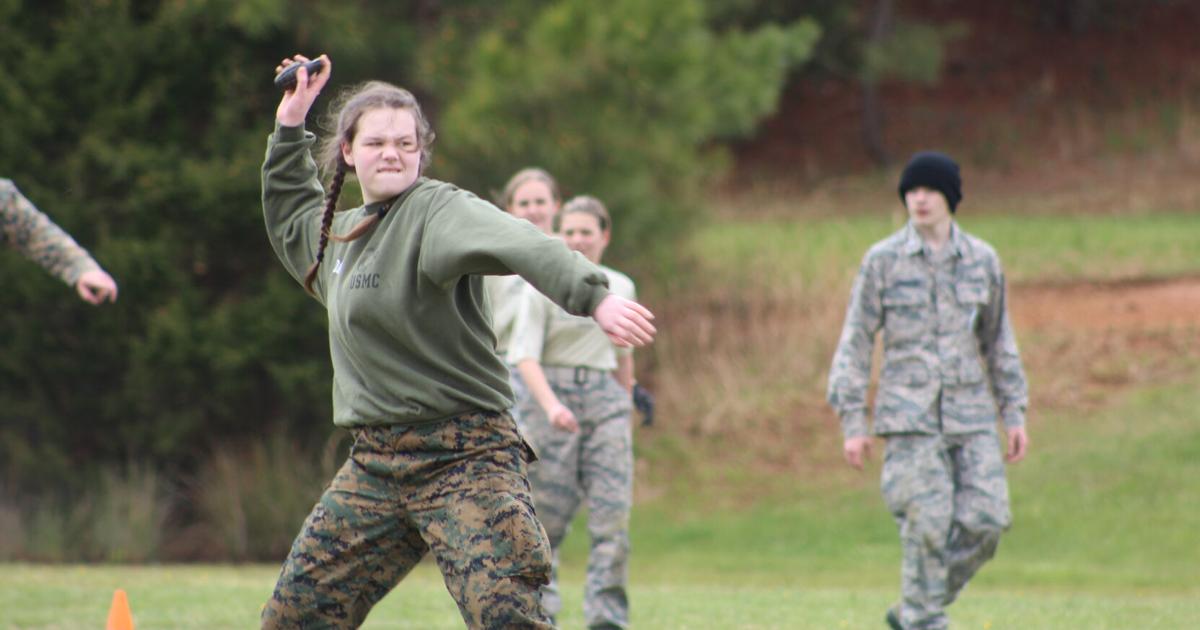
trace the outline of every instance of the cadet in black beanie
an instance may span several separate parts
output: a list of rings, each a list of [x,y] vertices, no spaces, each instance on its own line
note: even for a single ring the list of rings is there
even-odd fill
[[[952,215],[962,196],[959,166],[943,153],[921,152],[914,155],[900,177],[899,192],[908,214],[907,224],[868,248],[856,278],[828,379],[827,399],[841,420],[844,460],[861,471],[878,435],[885,440],[880,488],[901,542],[900,600],[882,614],[889,629],[949,627],[947,608],[973,576],[993,557],[999,540],[1012,521],[1005,465],[1025,459],[1029,445],[1026,419],[1028,388],[1006,303],[1006,289],[1001,262],[993,246],[960,228]],[[882,343],[882,363],[873,414],[867,407],[878,340]],[[999,425],[1004,426],[1005,458],[997,447]]]
[[[901,174],[898,193],[903,204],[907,191],[922,185],[938,190],[945,196],[951,213],[955,212],[957,204],[962,200],[960,171],[957,163],[947,155],[939,152],[927,151],[915,153]]]

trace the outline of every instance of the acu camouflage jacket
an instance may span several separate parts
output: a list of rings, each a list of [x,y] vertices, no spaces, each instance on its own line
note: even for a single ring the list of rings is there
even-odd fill
[[[995,430],[998,415],[1008,429],[1023,426],[1028,399],[1027,387],[1012,327],[1007,314],[1005,281],[998,256],[990,245],[952,225],[951,239],[936,256],[931,254],[913,227],[909,225],[869,249],[858,272],[829,379],[828,400],[840,417],[845,438],[867,435],[866,402],[876,332],[883,330],[883,363],[875,402],[874,433],[961,433]]]

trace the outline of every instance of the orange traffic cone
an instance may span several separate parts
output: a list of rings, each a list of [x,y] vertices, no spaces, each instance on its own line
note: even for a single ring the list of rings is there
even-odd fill
[[[117,589],[114,594],[108,615],[106,630],[134,630],[134,625],[131,612],[125,591],[121,589]]]

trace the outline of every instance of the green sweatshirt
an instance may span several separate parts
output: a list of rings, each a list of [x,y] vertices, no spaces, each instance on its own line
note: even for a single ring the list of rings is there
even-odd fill
[[[424,423],[478,410],[505,410],[513,404],[507,369],[497,356],[482,276],[517,273],[570,313],[588,316],[608,293],[605,273],[558,240],[546,236],[526,221],[516,219],[470,193],[444,182],[423,178],[395,199],[335,214],[331,232],[343,235],[372,212],[385,212],[379,225],[349,244],[330,240],[314,286],[319,301],[327,307],[332,367],[334,424],[341,426]],[[263,170],[263,207],[270,244],[291,275],[301,283],[316,255],[324,197],[310,149],[316,138],[302,127],[277,127],[269,139]]]

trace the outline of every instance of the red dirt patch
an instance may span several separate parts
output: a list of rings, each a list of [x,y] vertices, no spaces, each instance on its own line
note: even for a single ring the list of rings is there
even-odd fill
[[[1158,329],[1200,327],[1200,277],[1154,281],[1135,281],[1104,284],[1087,283],[1063,286],[1049,285],[1018,285],[1011,288],[1011,307],[1014,324],[1018,331],[1089,331],[1112,330],[1142,332]]]
[[[1030,381],[1031,413],[1057,409],[1082,418],[1119,400],[1125,393],[1146,385],[1170,381],[1191,374],[1200,363],[1200,278],[1181,278],[1168,280],[1058,285],[1019,285],[1012,288],[1011,312]]]

